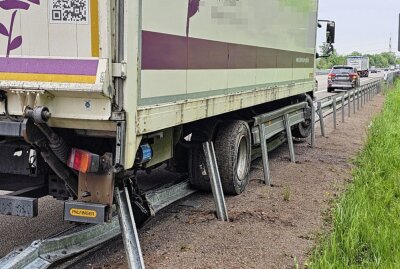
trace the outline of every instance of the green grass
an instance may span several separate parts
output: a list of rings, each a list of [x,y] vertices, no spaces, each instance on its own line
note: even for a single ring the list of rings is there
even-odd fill
[[[398,83],[396,89],[388,92],[383,112],[374,120],[364,149],[356,159],[356,167],[353,172],[353,182],[349,185],[347,190],[338,201],[333,211],[333,225],[331,233],[319,243],[308,264],[308,268],[400,268],[400,83]]]

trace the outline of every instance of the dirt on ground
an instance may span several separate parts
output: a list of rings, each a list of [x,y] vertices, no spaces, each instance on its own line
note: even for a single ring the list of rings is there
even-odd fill
[[[384,100],[384,96],[377,96],[349,118],[346,111],[345,123],[338,121],[337,129],[333,128],[332,118],[328,117],[325,122],[327,137],[321,137],[317,124],[316,148],[310,148],[308,143],[296,143],[295,147],[297,163],[290,163],[289,152],[285,144],[270,154],[270,163],[273,186],[267,187],[261,183],[263,176],[262,163],[260,159],[253,162],[250,176],[251,181],[245,193],[239,196],[226,198],[230,222],[224,223],[216,220],[213,201],[211,194],[196,194],[165,209],[143,228],[139,232],[146,268],[294,268],[296,264],[303,267],[321,235],[329,229],[332,202],[344,189],[347,183],[351,181],[352,160],[362,148],[368,131],[368,126],[375,115],[381,110]],[[122,238],[118,238],[71,268],[127,268]]]

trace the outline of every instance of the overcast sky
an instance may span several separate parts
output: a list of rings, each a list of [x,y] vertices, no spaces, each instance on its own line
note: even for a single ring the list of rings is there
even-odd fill
[[[336,21],[336,34],[335,47],[339,54],[346,54],[355,51],[372,54],[389,51],[389,42],[390,34],[392,34],[392,51],[396,51],[399,56],[398,47],[399,18],[400,8],[400,0],[319,0],[319,19],[328,19]],[[320,35],[324,32],[320,29]],[[318,46],[322,42],[320,38]]]

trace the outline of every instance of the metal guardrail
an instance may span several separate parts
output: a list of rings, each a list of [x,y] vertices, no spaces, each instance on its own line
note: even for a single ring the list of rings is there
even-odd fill
[[[389,72],[385,74],[384,79],[385,82],[387,86],[390,86],[394,84],[396,78],[400,76],[400,71],[395,71],[393,72]]]
[[[268,147],[267,140],[280,133],[285,131],[289,147],[291,162],[295,163],[295,155],[293,143],[291,127],[306,120],[305,119],[305,110],[310,107],[307,102],[302,102],[274,111],[254,117],[255,122],[252,131],[254,144],[261,144],[264,177],[264,183],[270,186],[271,182],[268,155]],[[314,137],[314,127],[311,135]],[[315,113],[311,113],[313,117]]]
[[[329,115],[333,113],[333,126],[335,130],[337,127],[337,117],[338,111],[341,111],[341,121],[345,123],[346,109],[347,106],[347,116],[351,117],[352,113],[354,114],[361,108],[377,94],[381,91],[383,81],[380,78],[369,83],[354,89],[332,96],[327,97],[320,100],[314,103],[316,110],[317,116],[315,121],[320,122],[321,134],[322,136],[326,137],[325,127],[325,123],[324,118]]]
[[[115,216],[111,223],[98,224],[89,228],[69,235],[43,240],[34,241],[30,246],[24,249],[14,251],[9,254],[0,260],[0,268],[9,269],[44,269],[48,268],[53,264],[64,259],[71,257],[104,243],[120,234],[120,229],[118,220]]]

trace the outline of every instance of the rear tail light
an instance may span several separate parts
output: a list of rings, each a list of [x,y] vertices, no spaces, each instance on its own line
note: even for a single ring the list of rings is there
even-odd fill
[[[358,75],[355,73],[350,73],[349,76],[353,79],[357,79]]]
[[[334,74],[329,74],[328,77],[328,79],[332,79],[333,78],[337,76]]]
[[[83,150],[72,148],[70,156],[67,165],[71,168],[75,170],[79,171],[83,173],[94,173],[99,171],[100,156]]]

